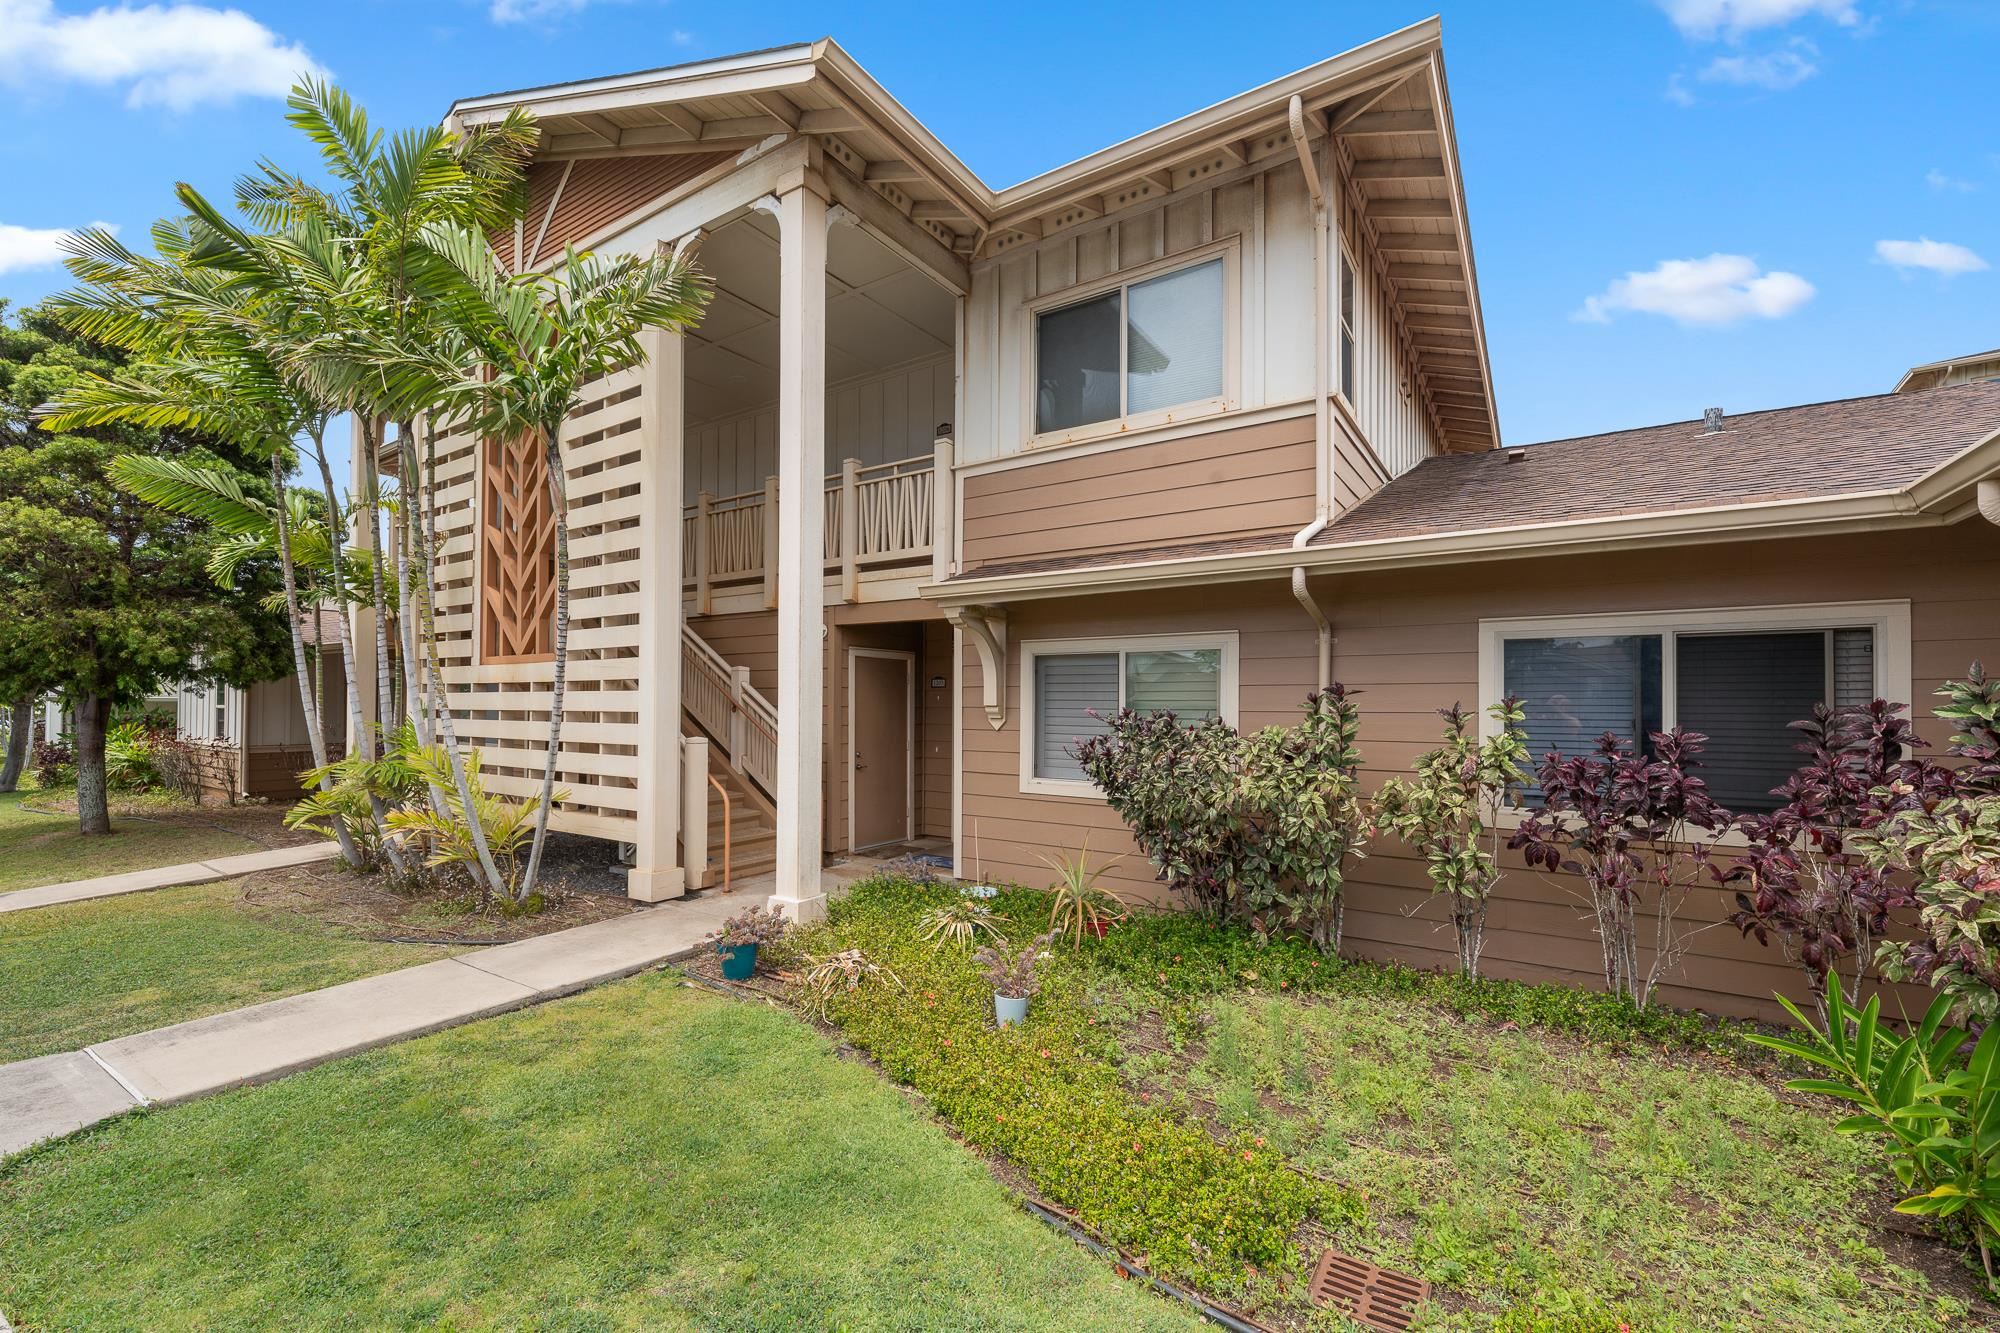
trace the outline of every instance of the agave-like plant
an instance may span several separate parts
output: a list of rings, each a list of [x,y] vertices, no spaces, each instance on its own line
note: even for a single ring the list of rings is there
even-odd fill
[[[920,937],[931,942],[935,949],[942,949],[948,945],[963,946],[971,944],[982,933],[996,940],[1004,940],[1000,928],[1004,920],[986,904],[969,898],[961,897],[925,912],[917,919]]]

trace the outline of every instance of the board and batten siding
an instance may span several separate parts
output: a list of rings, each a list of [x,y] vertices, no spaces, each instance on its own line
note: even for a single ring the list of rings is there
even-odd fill
[[[1314,591],[1335,627],[1334,676],[1359,693],[1364,776],[1370,790],[1438,743],[1441,707],[1478,703],[1480,620],[1570,614],[1905,599],[1911,603],[1911,671],[1919,731],[1940,751],[1951,729],[1928,714],[1937,687],[1976,661],[2000,662],[2000,531],[1970,520],[1945,530],[1680,547],[1650,552],[1468,564],[1315,579]],[[979,665],[968,656],[962,720],[964,800],[960,874],[1044,884],[1050,874],[1040,855],[1079,852],[1087,838],[1094,862],[1124,857],[1104,878],[1118,892],[1158,899],[1164,892],[1117,817],[1098,799],[1022,793],[1019,779],[1020,643],[1053,638],[1234,631],[1239,645],[1239,721],[1244,728],[1292,724],[1315,678],[1314,636],[1282,579],[1210,587],[1015,604],[1010,610],[1006,725],[996,732],[979,705]],[[1485,970],[1495,976],[1601,986],[1601,957],[1579,880],[1529,871],[1512,853],[1490,914]],[[1780,951],[1745,940],[1724,920],[1731,904],[1720,890],[1697,888],[1682,915],[1695,932],[1684,960],[1662,986],[1667,1003],[1765,1019],[1782,1018],[1772,993],[1801,994],[1802,979]],[[1431,968],[1453,965],[1448,915],[1430,896],[1424,864],[1399,843],[1384,841],[1350,868],[1346,920],[1347,951]]]
[[[1142,548],[1203,539],[1258,535],[1287,536],[1313,519],[1313,420],[1309,414],[1260,424],[978,472],[964,477],[960,523],[962,569],[971,572],[988,563]]]
[[[1072,227],[1037,243],[1021,245],[975,267],[964,327],[964,404],[956,438],[959,465],[975,477],[982,465],[1021,455],[1034,431],[1025,384],[1032,373],[1033,302],[1121,273],[1226,241],[1236,247],[1239,279],[1235,296],[1237,407],[1244,412],[1295,405],[1310,414],[1314,385],[1314,267],[1311,204],[1304,176],[1288,144],[1253,167],[1223,174],[1211,189],[1189,189]],[[1333,441],[1337,503],[1351,504],[1436,451],[1430,425],[1421,407],[1374,255],[1360,242],[1349,243],[1357,278],[1357,388],[1351,414],[1335,403]],[[1333,388],[1338,333],[1330,322],[1328,386]],[[1231,413],[1215,416],[1213,429],[1231,429]],[[1310,506],[1312,481],[1309,455],[1304,494]],[[1329,259],[1329,289],[1337,268]]]
[[[954,371],[950,358],[938,357],[828,387],[827,399],[825,473],[835,475],[846,458],[857,458],[864,467],[933,455],[937,428],[953,419]],[[687,426],[685,438],[685,498],[690,505],[704,489],[716,498],[762,491],[767,477],[776,474],[777,408],[775,402],[752,411]]]

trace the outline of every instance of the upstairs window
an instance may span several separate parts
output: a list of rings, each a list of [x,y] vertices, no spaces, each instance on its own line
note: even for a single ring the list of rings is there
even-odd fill
[[[1537,766],[1552,749],[1571,756],[1590,752],[1607,730],[1646,752],[1649,734],[1678,726],[1709,737],[1698,771],[1715,799],[1733,812],[1770,811],[1780,802],[1772,793],[1803,761],[1791,723],[1810,717],[1815,706],[1858,707],[1879,696],[1908,701],[1907,608],[1864,606],[1595,618],[1539,628],[1532,622],[1488,623],[1482,654],[1482,674],[1490,680],[1490,698],[1513,693],[1523,700],[1531,761]]]
[[[1036,396],[1034,411],[1036,434],[1059,432],[1223,398],[1225,390],[1225,263],[1220,256],[1038,313],[1035,326]]]
[[[1337,345],[1336,390],[1351,406],[1356,400],[1356,307],[1357,299],[1355,270],[1344,246],[1337,246],[1339,279]]]

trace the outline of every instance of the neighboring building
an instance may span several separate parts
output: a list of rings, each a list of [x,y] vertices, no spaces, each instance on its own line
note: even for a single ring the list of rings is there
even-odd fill
[[[1906,372],[1896,387],[1896,392],[1907,393],[1986,380],[2000,379],[2000,348],[1986,352],[1934,362],[1914,367]]]
[[[647,360],[596,385],[566,431],[575,608],[557,827],[636,845],[633,896],[671,898],[709,873],[708,774],[730,790],[735,851],[775,867],[779,905],[816,913],[823,854],[949,839],[959,874],[1046,880],[1045,853],[1130,853],[1126,834],[1065,753],[1098,709],[1163,705],[1252,727],[1293,720],[1307,692],[1333,677],[1360,689],[1370,775],[1401,771],[1437,737],[1437,708],[1526,693],[1538,745],[1677,720],[1717,736],[1717,786],[1746,801],[1788,760],[1786,722],[1820,699],[1918,698],[1977,657],[2000,660],[2000,535],[1976,513],[1979,483],[2000,468],[2000,384],[1977,383],[1502,450],[1437,24],[1429,20],[1002,191],[981,182],[831,41],[456,102],[449,123],[472,128],[526,105],[543,126],[526,220],[494,245],[509,267],[545,264],[566,245],[635,254],[696,239],[717,295],[700,329],[649,338]],[[538,792],[551,662],[547,605],[552,545],[533,452],[461,437],[442,444],[440,608],[447,674],[481,705],[456,710],[495,791]],[[1598,952],[1567,887],[1518,872],[1492,911],[1492,972],[1592,980]],[[1423,867],[1386,845],[1354,869],[1347,920],[1353,950],[1428,964],[1449,960],[1448,924],[1423,906]],[[1700,935],[1669,999],[1756,1013],[1790,976],[1782,959],[1720,928]],[[1111,878],[1133,892],[1157,892],[1142,859],[1129,854]]]
[[[175,723],[182,736],[205,747],[203,768],[204,798],[257,798],[290,802],[301,795],[300,774],[314,766],[298,679],[293,673],[279,679],[255,683],[247,689],[218,684],[186,684],[172,698]],[[343,753],[347,725],[345,681],[341,661],[337,612],[321,611],[306,627],[305,638],[317,680],[330,758]]]

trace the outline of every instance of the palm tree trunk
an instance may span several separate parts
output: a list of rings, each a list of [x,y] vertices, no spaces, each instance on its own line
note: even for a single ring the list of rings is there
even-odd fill
[[[295,668],[314,767],[323,770],[328,761],[319,691],[308,676],[297,575],[288,517],[283,458],[274,451],[271,466],[276,499],[275,518],[284,592]],[[343,859],[354,869],[365,869],[365,861],[344,821],[336,814],[329,821]],[[332,777],[323,774],[319,784],[323,791],[332,789]]]
[[[389,654],[388,613],[383,563],[387,553],[381,524],[379,434],[373,418],[362,416],[362,436],[368,491],[364,499],[372,549],[375,557],[371,563],[371,599],[375,654],[378,719],[383,743],[393,723],[395,712],[393,694],[393,669]]]
[[[566,486],[560,454],[559,425],[542,427],[555,530],[556,586],[553,675],[541,799],[528,864],[519,892],[519,900],[525,901],[534,890],[545,846],[553,799],[559,757],[566,679],[566,653],[569,622],[569,561]]]
[[[507,897],[510,891],[495,861],[471,792],[469,779],[458,744],[438,653],[435,620],[435,587],[432,554],[437,548],[434,503],[435,433],[427,430],[426,456],[420,494],[425,536],[424,547],[413,563],[419,572],[422,623],[420,629],[428,677],[427,704],[436,720],[445,753],[474,847],[491,893]],[[441,814],[445,804],[441,793],[432,793]]]
[[[109,814],[105,746],[107,725],[111,707],[109,699],[96,693],[79,696],[76,706],[76,759],[79,830],[85,836],[109,835],[112,831]]]
[[[9,711],[8,741],[4,761],[0,761],[0,792],[16,791],[30,751],[33,726],[33,700],[30,696],[14,703]]]
[[[350,735],[363,758],[374,759],[378,754],[366,723],[355,656],[355,639],[344,571],[344,543],[341,528],[341,510],[332,474],[324,452],[324,427],[310,431],[313,456],[321,477],[323,495],[327,508],[327,524],[332,580],[338,598],[343,670],[346,685]],[[394,868],[401,874],[407,870],[388,833],[385,804],[371,795],[371,814],[379,846]]]

